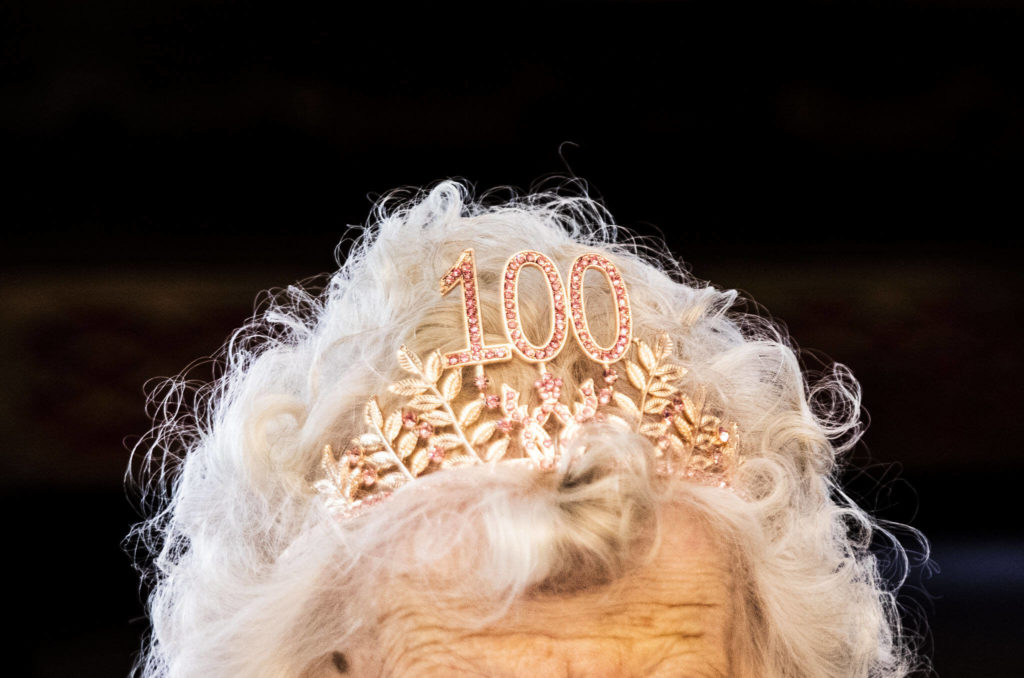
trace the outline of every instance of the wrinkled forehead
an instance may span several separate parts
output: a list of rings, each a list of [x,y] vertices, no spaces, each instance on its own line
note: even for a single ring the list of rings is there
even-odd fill
[[[500,619],[482,626],[472,623],[458,604],[440,605],[430,592],[398,586],[384,597],[371,643],[358,649],[361,662],[380,666],[380,675],[416,677],[437,676],[460,678],[464,676],[562,678],[571,676],[656,678],[685,675],[735,675],[733,629],[737,621],[736,575],[727,555],[706,527],[683,512],[669,511],[662,520],[662,538],[650,559],[611,584],[566,595],[534,595],[519,601]]]

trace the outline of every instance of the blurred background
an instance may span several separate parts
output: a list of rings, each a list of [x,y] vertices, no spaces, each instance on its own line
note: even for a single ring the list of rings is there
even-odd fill
[[[257,293],[334,269],[334,250],[350,224],[364,223],[372,201],[390,189],[461,177],[478,187],[551,185],[551,176],[579,176],[624,227],[664,238],[698,278],[741,291],[791,330],[809,370],[842,361],[861,379],[870,426],[846,476],[851,494],[885,519],[912,523],[932,539],[932,564],[916,556],[901,600],[942,676],[1020,676],[1014,646],[1024,632],[1024,541],[1020,524],[1022,385],[1021,167],[1024,156],[1023,10],[1010,2],[579,2],[318,6],[182,0],[65,2],[0,2],[0,157],[3,163],[0,334],[0,482],[9,604],[8,676],[124,676],[146,630],[138,581],[120,542],[139,513],[124,479],[131,447],[147,430],[146,380],[174,375],[215,350],[253,310]],[[210,363],[198,362],[189,376],[209,379]]]

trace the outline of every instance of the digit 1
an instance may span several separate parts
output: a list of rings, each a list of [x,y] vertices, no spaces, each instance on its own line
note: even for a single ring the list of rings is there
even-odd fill
[[[591,253],[578,257],[571,268],[569,288],[571,313],[574,332],[585,353],[594,361],[607,364],[615,362],[622,358],[629,346],[631,339],[632,325],[629,301],[625,283],[617,268],[611,261],[601,254]],[[587,319],[585,302],[583,298],[583,281],[585,272],[592,268],[602,272],[612,290],[617,311],[616,318],[616,334],[612,344],[606,347],[598,344],[590,331]]]
[[[479,311],[479,300],[476,268],[473,249],[463,250],[454,266],[447,271],[441,279],[440,289],[442,297],[460,284],[463,289],[463,317],[468,349],[443,354],[446,366],[477,365],[507,361],[512,358],[512,347],[508,344],[485,346],[483,342],[482,317]]]
[[[506,334],[518,353],[529,362],[541,362],[550,360],[556,356],[563,347],[569,331],[566,326],[565,295],[563,283],[552,261],[544,255],[536,251],[527,250],[511,255],[504,268],[503,302],[504,320]],[[551,297],[551,333],[543,345],[534,345],[526,336],[521,325],[518,303],[518,275],[526,265],[540,268],[545,277]]]

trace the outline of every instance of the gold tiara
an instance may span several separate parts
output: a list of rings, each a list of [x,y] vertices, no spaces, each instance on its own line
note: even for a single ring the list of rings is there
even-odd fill
[[[626,284],[614,263],[600,253],[580,255],[571,266],[568,293],[551,259],[533,250],[515,253],[505,264],[501,294],[505,333],[509,344],[484,345],[474,252],[468,248],[441,279],[441,296],[462,286],[466,349],[443,354],[435,349],[423,359],[402,345],[396,357],[406,376],[390,385],[388,390],[404,399],[387,414],[373,396],[364,407],[367,431],[355,437],[339,456],[329,443],[322,448],[322,477],[313,485],[331,510],[346,515],[378,502],[420,476],[442,469],[508,461],[514,442],[520,454],[516,458],[546,471],[571,462],[565,453],[580,427],[596,422],[641,434],[653,443],[660,473],[677,475],[726,488],[738,463],[737,427],[709,412],[703,394],[687,395],[674,386],[688,371],[669,360],[675,349],[668,334],[659,335],[652,345],[632,337],[632,318]],[[532,344],[520,324],[518,276],[528,266],[540,269],[549,285],[551,316],[549,337],[543,344]],[[589,330],[583,288],[584,274],[593,269],[603,273],[615,299],[616,331],[611,345],[601,345]],[[603,369],[583,382],[569,405],[562,401],[562,380],[546,367],[561,351],[571,333],[589,358]],[[539,373],[534,385],[539,403],[531,408],[519,392],[503,382],[494,393],[485,366],[515,359],[536,364]],[[466,367],[474,367],[473,385],[479,394],[464,398]],[[634,395],[622,390],[616,365],[622,368]]]

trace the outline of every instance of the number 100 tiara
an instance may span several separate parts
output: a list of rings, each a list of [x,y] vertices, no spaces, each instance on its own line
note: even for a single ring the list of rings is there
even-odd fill
[[[442,296],[462,286],[465,349],[443,354],[436,349],[423,359],[402,345],[398,352],[398,364],[407,375],[389,386],[392,393],[405,398],[398,407],[385,414],[375,396],[365,406],[366,432],[354,438],[339,456],[330,443],[322,449],[322,477],[314,486],[331,510],[346,516],[380,501],[416,478],[440,469],[510,461],[510,449],[518,448],[518,459],[546,471],[571,462],[566,453],[573,435],[585,424],[597,422],[642,434],[653,443],[660,474],[676,474],[699,482],[727,487],[739,462],[736,426],[706,411],[703,395],[682,393],[676,386],[688,370],[670,361],[674,345],[669,335],[659,335],[651,344],[634,337],[627,285],[613,262],[599,252],[576,257],[570,271],[568,294],[554,263],[542,253],[530,250],[514,253],[505,264],[500,298],[507,344],[484,345],[474,250],[466,249],[441,279]],[[520,324],[518,276],[526,266],[540,269],[546,280],[550,297],[550,335],[543,344],[532,344]],[[583,292],[584,274],[592,269],[603,274],[614,298],[616,329],[611,345],[601,345],[590,332]],[[604,368],[580,384],[570,407],[561,398],[562,380],[547,368],[573,334],[588,359]],[[540,402],[531,409],[518,391],[504,383],[493,392],[485,366],[514,360],[536,364],[539,375],[533,385]],[[464,368],[474,367],[472,382],[478,396],[464,395]],[[617,367],[622,369],[630,388],[624,390]]]

